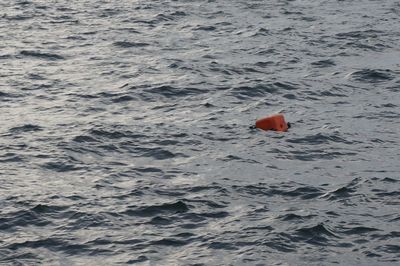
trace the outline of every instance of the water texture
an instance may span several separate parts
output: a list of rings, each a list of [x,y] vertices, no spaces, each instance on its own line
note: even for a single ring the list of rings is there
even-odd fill
[[[400,45],[400,2],[395,0],[378,1],[368,0],[334,1],[312,0],[218,0],[98,1],[92,0],[28,1],[0,0],[0,265],[344,265],[400,265],[400,163]],[[293,126],[288,133],[266,132],[248,128],[260,117],[282,111]]]

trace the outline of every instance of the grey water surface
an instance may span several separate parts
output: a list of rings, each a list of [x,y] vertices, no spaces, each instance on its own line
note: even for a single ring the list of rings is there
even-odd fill
[[[104,1],[87,0],[33,1],[0,0],[0,265],[400,265],[400,0],[208,0],[136,0]],[[248,128],[258,119],[282,111],[293,126],[288,133],[267,132]]]

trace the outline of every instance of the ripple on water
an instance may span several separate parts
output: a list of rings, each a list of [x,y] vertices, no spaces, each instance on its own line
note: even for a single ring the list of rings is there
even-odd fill
[[[314,1],[227,1],[51,1],[20,1],[2,0],[0,4],[0,122],[1,133],[0,144],[0,264],[15,265],[69,265],[232,265],[387,265],[399,265],[399,178],[398,147],[399,91],[398,50],[399,30],[397,1],[324,1],[323,6]],[[247,129],[256,118],[283,111],[294,126],[285,134]]]

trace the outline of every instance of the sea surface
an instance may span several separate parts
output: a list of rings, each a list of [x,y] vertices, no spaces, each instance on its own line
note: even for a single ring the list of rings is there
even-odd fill
[[[0,0],[0,265],[347,265],[400,265],[400,1],[396,0],[138,0],[101,1],[97,0],[22,1],[15,0]],[[290,132],[283,133],[250,129],[257,119],[281,111],[292,125]]]

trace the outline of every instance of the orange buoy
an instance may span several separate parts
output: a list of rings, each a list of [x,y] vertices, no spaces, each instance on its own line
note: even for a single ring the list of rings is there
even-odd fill
[[[255,127],[258,128],[265,130],[271,130],[283,132],[286,132],[290,126],[290,124],[286,122],[284,117],[283,114],[277,114],[269,116],[258,120],[257,119]]]

